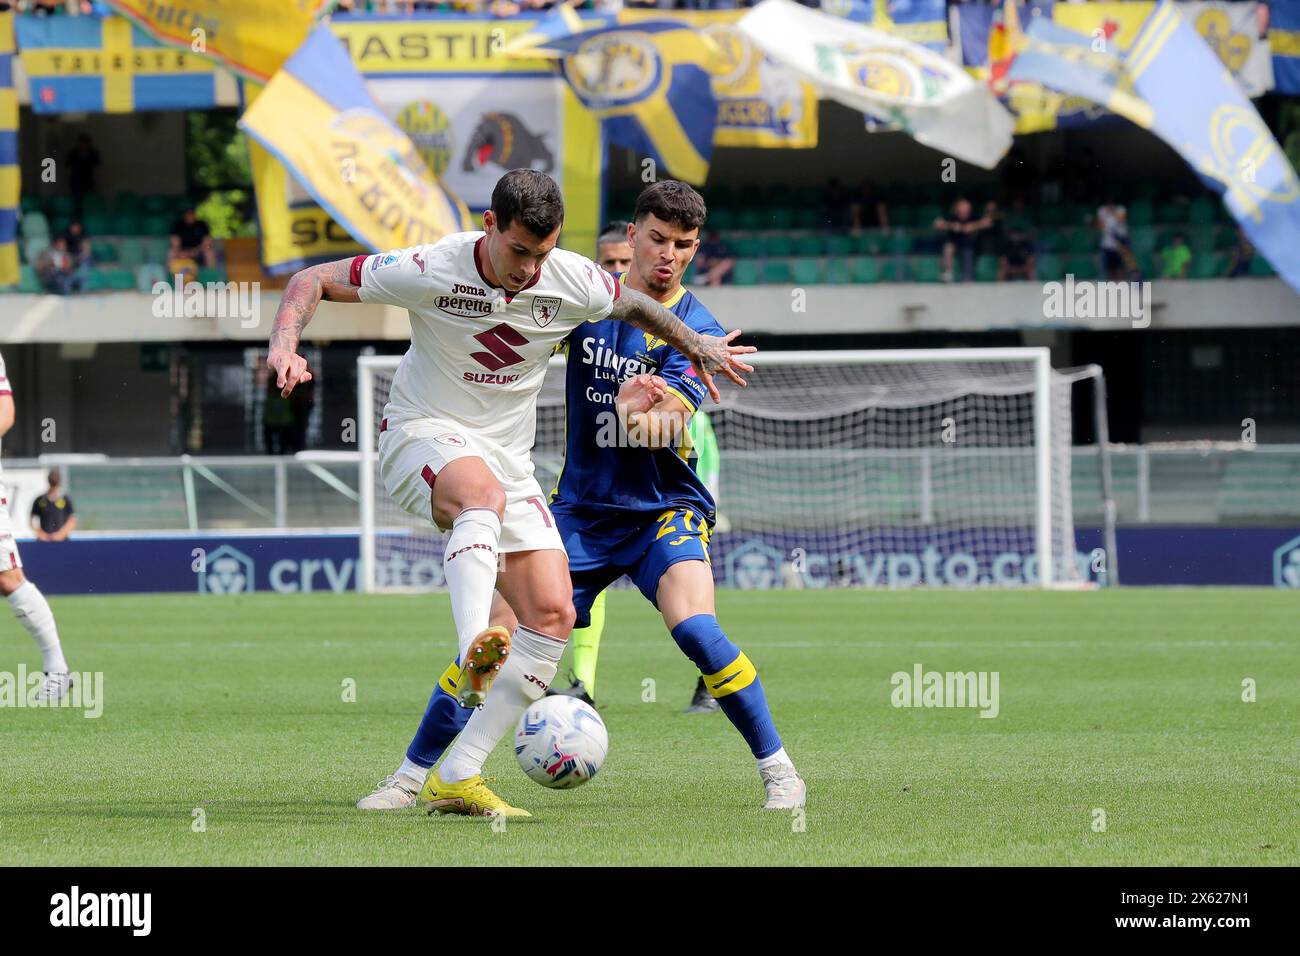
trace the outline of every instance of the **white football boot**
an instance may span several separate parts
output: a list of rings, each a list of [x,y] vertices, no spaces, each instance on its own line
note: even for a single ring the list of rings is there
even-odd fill
[[[394,774],[390,774],[378,784],[372,793],[358,801],[357,808],[363,810],[399,810],[415,807],[421,785],[411,779]]]
[[[65,672],[46,672],[41,688],[37,695],[36,699],[41,702],[62,700],[71,688],[73,680],[72,674]]]
[[[788,764],[777,764],[761,769],[759,773],[765,787],[767,798],[762,809],[775,810],[790,810],[803,807],[806,801],[806,785],[793,766]]]

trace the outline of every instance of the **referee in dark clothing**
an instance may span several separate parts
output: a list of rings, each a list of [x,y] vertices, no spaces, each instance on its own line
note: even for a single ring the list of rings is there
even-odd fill
[[[53,468],[48,475],[49,488],[46,493],[38,497],[33,504],[31,515],[32,526],[38,540],[45,541],[65,541],[76,527],[77,521],[72,501],[62,490],[60,473]]]

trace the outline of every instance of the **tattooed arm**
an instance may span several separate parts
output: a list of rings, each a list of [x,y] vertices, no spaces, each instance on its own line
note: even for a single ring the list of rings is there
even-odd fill
[[[302,332],[311,319],[320,301],[360,302],[358,290],[350,281],[351,258],[307,268],[294,274],[285,289],[275,317],[271,334],[268,366],[277,376],[276,383],[284,397],[288,396],[296,385],[311,381],[313,376],[306,368],[306,360],[296,352]]]
[[[724,337],[702,334],[690,328],[675,315],[652,298],[624,286],[614,304],[610,317],[630,324],[673,346],[689,359],[715,403],[720,402],[720,396],[712,375],[720,372],[742,387],[747,384],[739,372],[753,372],[752,366],[744,363],[738,356],[758,351],[754,346],[731,345],[732,340],[741,334],[740,330],[734,330]]]

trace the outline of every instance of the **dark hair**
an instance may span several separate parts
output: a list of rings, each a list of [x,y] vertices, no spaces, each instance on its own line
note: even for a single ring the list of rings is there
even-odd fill
[[[493,190],[490,207],[495,214],[498,229],[505,231],[517,220],[536,237],[544,239],[563,224],[564,209],[561,191],[553,179],[544,173],[530,169],[518,168],[510,171],[499,179]]]
[[[606,224],[600,231],[597,242],[597,246],[618,242],[626,242],[628,222],[621,220],[615,220]]]
[[[652,184],[640,193],[635,206],[634,221],[639,224],[651,213],[661,220],[687,230],[703,227],[707,213],[706,206],[702,196],[689,185],[678,181],[666,180]]]

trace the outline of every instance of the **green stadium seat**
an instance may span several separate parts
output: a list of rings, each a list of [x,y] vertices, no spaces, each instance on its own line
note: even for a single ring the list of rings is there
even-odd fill
[[[1201,196],[1193,200],[1189,206],[1187,220],[1190,224],[1203,226],[1212,225],[1215,221],[1215,207],[1217,203],[1207,197]]]
[[[789,284],[792,280],[792,271],[788,261],[777,259],[764,262],[762,273],[762,281],[766,284]]]
[[[201,267],[198,271],[197,280],[201,283],[223,283],[227,281],[227,272],[223,266],[217,266],[215,267]]]
[[[750,286],[759,284],[761,277],[760,267],[758,261],[753,259],[738,259],[731,273],[732,284],[739,286]]]
[[[1208,253],[1214,251],[1217,230],[1217,226],[1212,224],[1208,225],[1190,225],[1186,231],[1188,244],[1194,253]]]
[[[911,227],[917,224],[917,208],[903,204],[890,205],[889,214],[890,227],[901,228]]]
[[[1130,241],[1131,247],[1135,254],[1142,254],[1152,252],[1157,248],[1159,236],[1156,229],[1150,226],[1145,226],[1132,229],[1130,233]]]
[[[21,216],[19,233],[25,238],[48,238],[51,233],[49,221],[43,213],[38,210],[34,210]]]
[[[823,267],[820,259],[803,257],[793,260],[792,269],[792,281],[797,285],[811,285],[820,284],[823,280]]]
[[[23,239],[20,248],[22,260],[34,265],[39,256],[52,243],[49,236],[37,236]]]
[[[793,209],[787,206],[778,206],[769,208],[766,227],[771,229],[786,230],[793,228],[795,220],[795,213]]]
[[[885,245],[887,236],[882,232],[875,230],[859,233],[851,239],[856,254],[874,256],[881,253]]]
[[[116,214],[138,214],[141,210],[141,201],[139,196],[132,192],[122,192],[115,195],[113,199],[113,209]]]
[[[1042,230],[1037,239],[1038,248],[1045,253],[1058,253],[1063,251],[1070,236],[1067,230]]]
[[[134,267],[144,264],[148,257],[144,241],[134,237],[128,237],[120,241],[118,245],[118,258],[121,265],[128,267]]]
[[[818,186],[802,186],[794,193],[794,199],[796,204],[808,208],[816,208],[821,206],[823,202],[823,189]]]
[[[155,282],[168,282],[165,268],[157,263],[146,263],[135,268],[135,286],[138,291],[145,293],[151,293]]]
[[[1094,280],[1098,278],[1098,267],[1096,255],[1071,255],[1067,261],[1067,271],[1074,276],[1076,280]]]
[[[740,230],[747,231],[758,231],[766,228],[765,219],[761,211],[755,208],[749,207],[741,210],[737,218],[737,226]]]
[[[146,262],[156,262],[165,265],[170,247],[170,238],[155,238],[144,238],[142,242]]]
[[[1216,227],[1216,238],[1215,247],[1219,250],[1229,250],[1235,248],[1238,242],[1237,228],[1227,228],[1221,225]]]
[[[88,275],[86,281],[81,290],[83,292],[91,292],[104,290],[106,287],[104,273],[100,270],[91,270]]]
[[[110,232],[115,235],[124,236],[134,236],[140,234],[141,224],[138,216],[128,213],[119,212],[110,219]]]
[[[1077,228],[1071,231],[1064,251],[1068,254],[1077,255],[1090,254],[1097,250],[1099,242],[1098,234],[1089,229]]]
[[[905,262],[899,258],[883,258],[880,262],[880,279],[885,282],[903,282],[908,280]]]
[[[108,205],[107,201],[103,195],[96,193],[86,195],[83,199],[83,215],[88,217],[93,214],[98,215],[107,216],[108,212]]]
[[[62,215],[51,216],[49,221],[50,233],[52,237],[60,236],[65,234],[71,221],[71,217]]]
[[[1225,276],[1229,260],[1229,255],[1207,251],[1195,253],[1189,266],[1189,277],[1195,279],[1207,279]]]
[[[727,238],[726,241],[738,258],[759,258],[762,254],[762,242],[758,237],[750,236],[739,236],[732,238]]]
[[[1187,222],[1188,212],[1188,204],[1171,202],[1161,204],[1155,211],[1156,221],[1162,224],[1180,224]]]
[[[166,216],[150,215],[141,220],[140,224],[141,234],[152,237],[168,236],[170,234],[171,220]]]
[[[100,236],[110,234],[111,219],[103,213],[94,213],[88,212],[84,218],[83,223],[85,233],[90,236]]]
[[[778,257],[794,255],[795,250],[794,239],[785,235],[770,235],[763,238],[763,253],[769,257]]]
[[[934,221],[944,215],[944,208],[936,204],[929,204],[917,207],[915,214],[915,225],[920,228],[932,228]]]
[[[1265,277],[1277,275],[1275,270],[1262,255],[1257,254],[1251,259],[1248,269],[1248,275],[1258,277]]]
[[[1159,193],[1159,184],[1152,181],[1143,181],[1135,186],[1133,190],[1134,201],[1154,202]]]
[[[990,255],[982,255],[977,258],[975,264],[975,281],[980,282],[993,282],[998,280],[998,259]]]
[[[43,206],[43,202],[40,196],[29,194],[23,194],[20,198],[19,210],[23,213],[28,213],[34,211],[42,211]]]
[[[822,213],[819,207],[802,207],[795,210],[793,221],[793,227],[799,229],[823,229],[826,225],[822,218]]]
[[[41,285],[34,266],[32,265],[24,265],[20,267],[20,280],[16,287],[16,291],[20,293],[38,294],[44,291]]]
[[[50,196],[47,202],[46,207],[52,215],[71,217],[76,214],[76,203],[73,197],[61,195]]]
[[[852,255],[854,250],[854,242],[851,237],[844,235],[831,235],[826,238],[826,247],[825,251],[828,256],[837,257],[846,257]]]
[[[1057,227],[1068,225],[1073,225],[1066,207],[1058,203],[1049,203],[1041,206],[1039,211],[1040,221],[1042,225]]]
[[[118,259],[118,251],[117,247],[114,243],[104,240],[91,240],[91,252],[93,260],[98,263],[115,263]]]
[[[169,214],[170,210],[170,202],[169,197],[158,195],[149,195],[142,197],[140,205],[141,211],[148,215],[160,215],[165,216]]]
[[[826,251],[826,243],[823,236],[815,234],[794,237],[794,254],[798,256],[813,257],[824,255]]]
[[[936,283],[942,281],[942,260],[936,256],[921,256],[914,259],[910,270],[910,277],[913,281],[923,283]]]
[[[1052,254],[1037,256],[1036,263],[1037,278],[1041,281],[1059,281],[1065,276],[1064,260],[1058,255]]]
[[[1157,250],[1136,255],[1140,274],[1145,279],[1150,279],[1159,276],[1162,271],[1162,258]]]
[[[830,258],[826,264],[825,283],[841,285],[853,283],[850,268],[850,260],[843,258]]]
[[[853,282],[857,284],[873,284],[879,282],[881,278],[879,265],[875,257],[861,257],[851,261],[850,268],[850,274]]]
[[[1127,216],[1130,230],[1139,227],[1149,227],[1154,223],[1155,219],[1153,204],[1148,200],[1137,200],[1127,207]]]
[[[911,252],[912,248],[912,238],[908,233],[901,231],[895,231],[888,236],[885,248],[886,252],[897,255],[905,255]]]
[[[135,275],[133,270],[125,268],[108,268],[96,270],[100,275],[102,280],[102,288],[107,290],[120,291],[133,290],[136,286]]]
[[[736,228],[736,216],[734,210],[728,206],[710,207],[708,214],[707,227],[721,231],[728,231]]]

